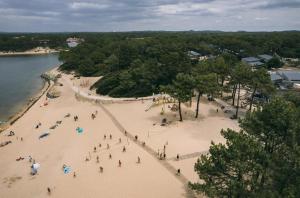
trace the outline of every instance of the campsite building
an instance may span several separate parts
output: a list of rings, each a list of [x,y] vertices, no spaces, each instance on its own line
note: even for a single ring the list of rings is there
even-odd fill
[[[273,57],[273,56],[266,54],[261,54],[263,55],[258,55],[258,58],[262,61],[266,63],[272,59]]]
[[[246,63],[252,67],[258,67],[263,65],[264,63],[261,62],[260,59],[259,59],[255,57],[244,57],[246,58],[242,58],[242,62]]]

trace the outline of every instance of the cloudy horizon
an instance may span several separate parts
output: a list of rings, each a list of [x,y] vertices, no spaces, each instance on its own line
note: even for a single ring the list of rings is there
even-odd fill
[[[208,30],[231,31],[271,31],[294,30],[300,30],[300,0],[233,0],[229,1],[223,0],[188,0],[184,1],[174,0],[125,0],[121,1],[113,0],[88,0],[90,1],[76,0],[0,0],[0,32],[101,32],[124,31],[143,31],[148,30],[155,31],[159,30],[172,31],[179,31],[192,30],[199,31]]]

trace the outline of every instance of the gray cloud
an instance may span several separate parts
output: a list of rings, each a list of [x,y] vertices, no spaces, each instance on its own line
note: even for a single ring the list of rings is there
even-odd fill
[[[216,30],[247,30],[251,31],[266,30],[300,29],[300,24],[295,20],[299,18],[300,4],[300,0],[197,0],[184,0],[186,1],[175,0],[78,0],[0,0],[0,31],[112,31],[149,30],[190,30],[188,29],[203,30],[209,29]]]

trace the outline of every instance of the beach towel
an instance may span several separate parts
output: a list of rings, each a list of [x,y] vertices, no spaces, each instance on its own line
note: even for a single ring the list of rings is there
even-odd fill
[[[64,174],[68,174],[71,170],[71,168],[67,166],[63,168],[63,170]]]

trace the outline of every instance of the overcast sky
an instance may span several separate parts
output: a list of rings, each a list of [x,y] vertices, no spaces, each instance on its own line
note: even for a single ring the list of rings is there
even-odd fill
[[[296,30],[300,30],[300,0],[180,0],[84,0],[0,0],[0,31],[13,32],[35,32],[88,31],[128,31],[151,30],[213,30],[236,31],[240,30],[253,31]]]

